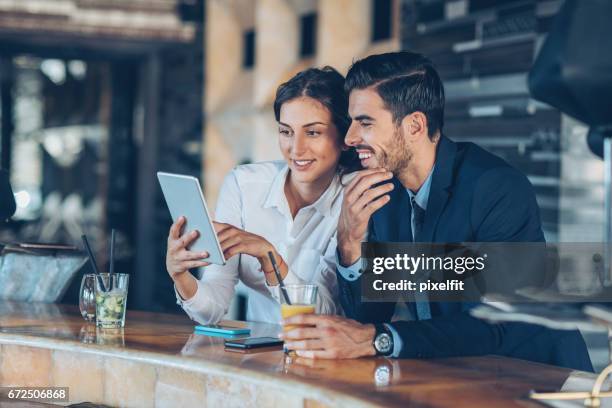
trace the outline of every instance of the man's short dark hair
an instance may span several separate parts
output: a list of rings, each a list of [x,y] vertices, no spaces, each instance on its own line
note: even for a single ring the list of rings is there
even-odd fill
[[[445,99],[443,84],[432,62],[421,54],[405,51],[368,56],[353,63],[346,76],[345,87],[348,94],[354,89],[364,89],[372,87],[376,90],[384,102],[386,109],[392,113],[394,122],[398,125],[405,116],[417,111],[421,112],[426,116],[429,136],[431,140],[437,132],[442,131]]]

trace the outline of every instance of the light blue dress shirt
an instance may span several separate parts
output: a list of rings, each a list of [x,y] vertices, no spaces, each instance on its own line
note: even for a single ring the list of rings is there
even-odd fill
[[[415,201],[422,209],[426,210],[427,208],[432,179],[432,175],[435,167],[434,165],[420,189],[416,194],[409,189],[406,189],[412,202],[413,196]],[[355,281],[361,276],[361,272],[360,268],[361,260],[358,260],[353,264],[347,267],[341,266],[337,252],[336,257],[338,270],[342,277],[348,281]],[[403,345],[401,338],[396,330],[390,325],[385,325],[391,332],[393,337],[394,349],[390,357],[398,357]],[[422,317],[424,312],[426,317],[430,317],[429,306],[426,295],[424,299],[417,298],[417,308],[419,312],[419,316]],[[411,226],[414,240],[415,223],[414,211],[411,211]]]

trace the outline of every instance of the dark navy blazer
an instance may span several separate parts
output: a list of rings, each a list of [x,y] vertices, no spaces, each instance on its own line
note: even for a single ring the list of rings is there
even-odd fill
[[[428,203],[421,234],[415,238],[417,242],[540,242],[544,241],[537,203],[531,184],[525,176],[501,159],[472,143],[456,143],[443,136],[439,142]],[[399,321],[392,324],[402,338],[403,346],[400,354],[401,358],[429,358],[496,354],[589,371],[593,371],[583,338],[578,331],[559,331],[524,323],[507,323],[491,324],[471,316],[468,311],[474,304],[451,302],[430,302],[432,319],[417,321]],[[394,178],[395,189],[390,193],[391,200],[373,215],[370,222],[368,242],[412,242],[411,222],[411,207],[406,189]],[[389,322],[395,310],[395,303],[361,303],[361,279],[350,282],[337,272],[341,301],[346,315],[363,323],[376,323]]]

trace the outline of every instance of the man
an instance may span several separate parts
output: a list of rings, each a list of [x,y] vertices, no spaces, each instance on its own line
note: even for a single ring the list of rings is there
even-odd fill
[[[346,188],[338,228],[338,278],[343,309],[349,318],[301,315],[287,320],[287,324],[312,325],[290,331],[283,335],[288,348],[296,350],[298,355],[313,358],[352,358],[373,355],[407,358],[425,358],[496,354],[593,371],[582,336],[576,331],[554,331],[538,326],[521,323],[490,324],[470,316],[469,311],[473,304],[453,302],[431,302],[422,297],[403,311],[404,320],[391,320],[401,309],[394,303],[361,303],[361,243],[366,236],[369,242],[544,242],[535,195],[527,178],[502,160],[471,143],[455,143],[443,135],[444,92],[442,83],[432,63],[422,55],[410,51],[370,56],[353,64],[347,75],[345,88],[349,94],[349,113],[353,121],[345,139],[347,145],[356,147],[364,168]]]

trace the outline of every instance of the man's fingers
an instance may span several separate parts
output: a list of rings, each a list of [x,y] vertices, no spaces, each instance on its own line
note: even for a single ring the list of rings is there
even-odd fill
[[[292,316],[288,318],[283,320],[283,325],[315,325],[313,326],[324,324],[326,317],[321,315],[309,314],[300,314],[298,315]]]
[[[293,351],[304,350],[319,350],[324,348],[324,341],[319,339],[310,339],[306,340],[286,341],[285,340],[284,344],[286,348]]]
[[[345,195],[350,194],[354,189],[364,178],[374,174],[383,173],[387,171],[383,168],[376,168],[372,169],[367,169],[356,172],[356,175],[347,186],[345,189]]]
[[[385,195],[373,201],[369,202],[366,206],[363,211],[363,214],[369,217],[376,211],[381,208],[385,205],[390,201],[390,197],[389,195]]]
[[[297,350],[296,353],[298,357],[308,358],[313,359],[332,359],[337,358],[337,354],[331,351],[327,350]]]
[[[391,192],[394,188],[394,183],[386,183],[373,188],[369,189],[363,193],[363,195],[357,200],[353,206],[353,208],[357,213],[361,213],[362,209],[371,202],[377,198],[387,193]]]
[[[321,330],[317,328],[307,327],[299,327],[287,331],[282,333],[279,337],[287,341],[305,339],[315,339],[320,338],[322,334]]]
[[[172,225],[170,229],[169,237],[172,239],[176,240],[180,238],[180,234],[186,220],[184,216],[180,216]]]
[[[356,202],[364,193],[374,185],[391,179],[393,175],[391,172],[385,172],[379,172],[363,177],[350,193],[347,194],[347,202],[352,203]]]

